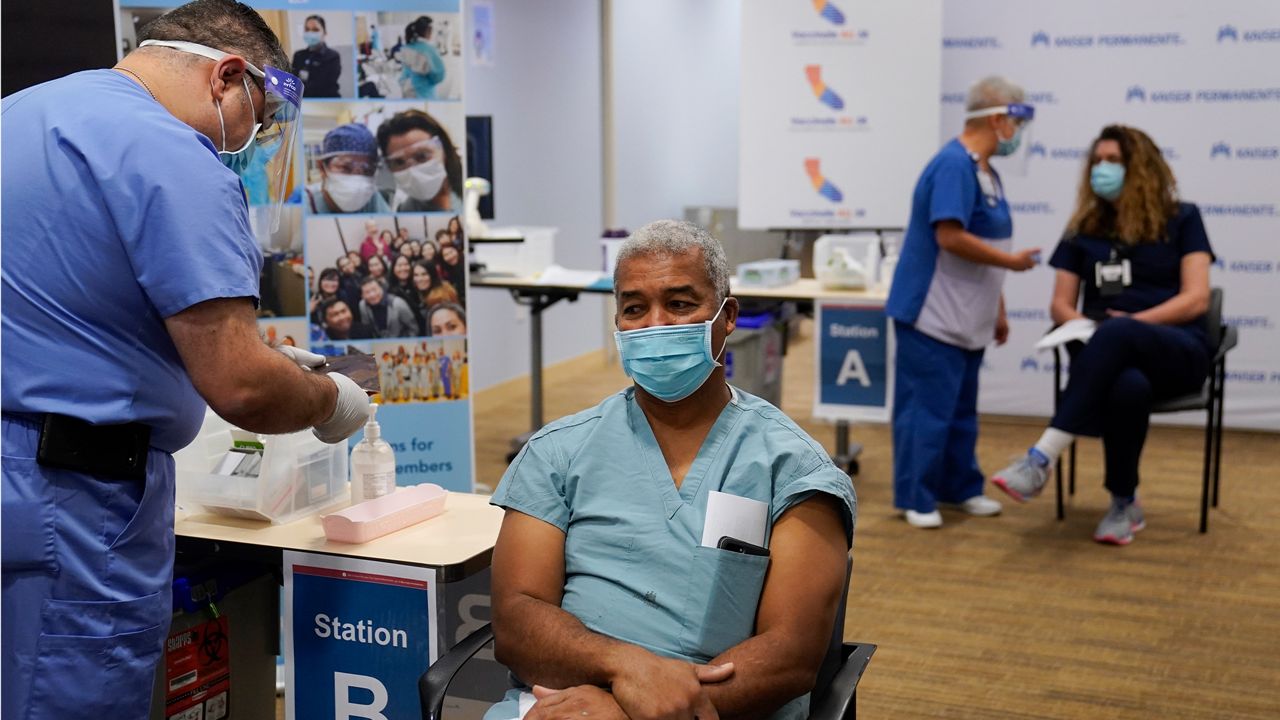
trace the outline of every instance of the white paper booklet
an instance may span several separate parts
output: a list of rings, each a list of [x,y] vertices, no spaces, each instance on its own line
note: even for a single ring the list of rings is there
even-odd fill
[[[1097,322],[1087,318],[1077,318],[1063,324],[1040,339],[1034,346],[1036,350],[1048,350],[1065,344],[1072,341],[1087,342],[1097,328]]]
[[[765,546],[766,534],[769,517],[769,505],[763,502],[716,491],[709,492],[701,546],[715,548],[722,537],[728,536],[754,545]]]

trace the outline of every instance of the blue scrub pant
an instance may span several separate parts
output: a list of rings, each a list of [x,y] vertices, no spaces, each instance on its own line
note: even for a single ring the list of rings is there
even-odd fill
[[[1151,404],[1200,390],[1209,371],[1210,353],[1206,342],[1200,334],[1187,328],[1152,324],[1129,318],[1112,318],[1101,323],[1086,345],[1073,354],[1069,379],[1051,426],[1077,435],[1102,436],[1105,456],[1105,486],[1114,496],[1129,497],[1134,495],[1138,482],[1139,461],[1147,432]]]
[[[6,414],[0,422],[3,449],[2,526],[3,575],[0,668],[3,720],[35,720],[76,718],[147,719],[155,671],[170,624],[172,601],[174,466],[170,454],[151,449],[145,483],[101,479],[87,474],[44,467],[35,462],[39,426],[31,419]]]
[[[895,320],[896,353],[893,418],[894,464],[894,507],[925,513],[935,511],[937,502],[958,503],[983,493],[984,478],[978,466],[975,453],[978,434],[977,406],[978,376],[985,350],[967,350],[929,337],[908,324]]]

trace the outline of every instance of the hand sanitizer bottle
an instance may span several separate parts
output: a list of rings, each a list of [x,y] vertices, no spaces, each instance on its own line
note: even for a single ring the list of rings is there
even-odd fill
[[[364,428],[364,437],[352,450],[350,461],[352,502],[357,503],[383,496],[392,492],[396,486],[396,469],[394,453],[389,444],[380,438],[380,425],[376,420],[377,404],[372,402],[369,406],[369,418]]]

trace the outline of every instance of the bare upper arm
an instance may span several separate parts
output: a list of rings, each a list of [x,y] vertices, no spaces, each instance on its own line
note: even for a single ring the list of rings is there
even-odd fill
[[[950,250],[958,242],[965,232],[964,228],[958,220],[942,220],[934,224],[935,236],[940,247],[945,250]]]
[[[507,510],[493,551],[492,568],[492,595],[495,613],[499,612],[502,605],[520,596],[532,597],[558,607],[562,598],[565,579],[565,561],[564,556],[565,534],[559,528],[535,517],[513,510]]]
[[[1180,265],[1180,287],[1182,292],[1202,295],[1207,299],[1209,292],[1209,277],[1212,260],[1208,252],[1198,251],[1186,254],[1182,257]]]
[[[1074,273],[1066,270],[1057,269],[1055,273],[1055,279],[1052,298],[1051,307],[1059,307],[1068,310],[1076,310],[1080,289],[1080,277]]]
[[[815,672],[822,661],[845,584],[848,549],[842,509],[837,499],[824,493],[819,493],[786,511],[774,525],[770,545],[770,563],[757,613],[756,634],[775,633],[779,639],[792,645],[798,657],[811,658]]]
[[[262,341],[258,333],[255,310],[250,298],[220,298],[199,303],[165,319],[166,327],[196,389],[215,410],[221,412],[220,406],[234,405],[252,371],[255,362],[272,353]]]

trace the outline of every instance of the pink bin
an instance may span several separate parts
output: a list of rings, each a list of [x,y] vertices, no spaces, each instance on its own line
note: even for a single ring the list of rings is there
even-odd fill
[[[339,512],[323,516],[321,521],[328,540],[347,543],[364,543],[438,515],[443,512],[448,493],[440,485],[425,483],[413,486],[403,487],[388,495],[359,503]]]

